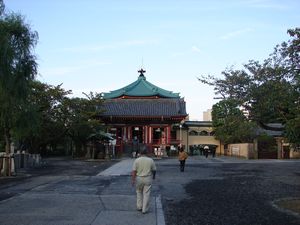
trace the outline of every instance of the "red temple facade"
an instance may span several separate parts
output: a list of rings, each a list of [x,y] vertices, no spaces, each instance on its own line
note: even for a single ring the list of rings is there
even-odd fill
[[[147,81],[144,75],[145,71],[142,69],[137,72],[141,73],[136,81],[124,87],[107,93],[103,93],[103,112],[101,116],[102,121],[109,127],[108,132],[113,134],[116,138],[116,150],[122,152],[129,152],[135,142],[148,146],[152,151],[156,148],[165,148],[178,145],[180,141],[176,134],[176,127],[187,117],[186,108],[186,104],[183,98],[177,93],[160,88]]]

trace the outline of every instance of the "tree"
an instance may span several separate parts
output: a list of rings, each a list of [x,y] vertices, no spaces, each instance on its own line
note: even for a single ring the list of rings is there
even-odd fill
[[[213,128],[214,128],[216,138],[224,143],[224,144],[235,143],[252,142],[255,135],[255,124],[247,120],[246,116],[243,113],[239,107],[238,102],[232,99],[226,99],[228,100],[223,100],[214,105],[212,111]]]
[[[233,67],[222,72],[224,78],[217,78],[210,76],[203,76],[197,79],[203,83],[214,86],[215,91],[217,95],[221,95],[222,100],[233,99],[248,112],[250,120],[255,122],[266,129],[274,130],[278,130],[283,128],[275,128],[268,126],[268,123],[277,122],[282,123],[289,132],[285,132],[287,138],[292,141],[300,144],[300,139],[294,139],[300,135],[290,135],[299,133],[297,126],[291,126],[300,113],[300,63],[300,50],[299,46],[300,40],[300,28],[292,30],[288,30],[288,34],[291,36],[291,40],[284,42],[280,45],[276,46],[274,52],[265,60],[261,63],[257,61],[251,60],[246,64],[242,70],[235,70]]]
[[[98,107],[101,103],[100,95],[91,93],[86,95],[87,99],[76,98],[72,99],[66,97],[72,92],[62,89],[62,85],[54,86],[42,83],[34,79],[37,72],[37,65],[35,56],[32,52],[37,43],[38,36],[37,32],[31,31],[30,26],[24,22],[24,18],[20,15],[12,13],[6,14],[4,8],[4,2],[0,0],[0,107],[0,135],[4,138],[0,138],[0,147],[5,146],[6,153],[9,153],[11,140],[19,143],[19,146],[26,146],[26,149],[33,153],[42,153],[47,148],[55,149],[57,145],[62,145],[66,139],[72,138],[74,142],[78,142],[85,143],[88,136],[102,129],[96,115],[100,112]]]
[[[103,100],[101,99],[100,94],[90,92],[89,94],[85,94],[86,98],[79,98],[65,99],[62,107],[68,110],[68,119],[67,124],[68,134],[71,138],[75,145],[76,155],[80,155],[84,152],[81,150],[85,150],[88,139],[92,134],[96,134],[103,130],[104,130],[104,126],[101,122],[98,117],[101,112],[99,107],[102,103]]]
[[[19,142],[19,146],[26,146],[27,150],[32,153],[44,153],[45,149],[49,146],[53,148],[59,144],[64,142],[67,132],[67,128],[65,125],[68,118],[68,112],[62,110],[61,106],[67,97],[71,92],[70,90],[66,91],[59,85],[55,86],[46,84],[36,80],[35,80],[30,83],[31,90],[27,99],[27,103],[24,107],[18,118],[18,122],[14,130],[15,137]]]
[[[27,104],[23,106],[23,109],[18,117],[18,126],[14,126],[13,133],[14,137],[18,142],[20,146],[26,146],[27,150],[32,153],[51,154],[63,154],[67,151],[66,146],[71,140],[75,143],[76,149],[81,149],[86,147],[87,137],[102,130],[101,122],[96,118],[99,112],[98,107],[102,101],[99,95],[91,93],[84,98],[69,98],[68,95],[72,93],[70,90],[64,90],[60,85],[54,86],[35,80],[30,83],[31,90],[27,100]],[[58,148],[63,150],[64,152],[59,151]]]
[[[4,11],[5,7],[3,1],[4,0],[0,0],[0,18],[4,13]]]
[[[298,115],[295,119],[289,120],[286,125],[286,131],[285,129],[286,135],[289,139],[290,143],[292,143],[293,147],[296,148],[300,149],[300,115]]]
[[[21,15],[12,13],[10,14],[5,14],[3,0],[0,3],[1,14],[0,21],[0,106],[1,104],[0,113],[0,129],[4,136],[6,153],[9,153],[11,140],[11,131],[15,124],[17,119],[17,116],[28,95],[29,89],[29,84],[34,78],[37,73],[37,67],[36,58],[33,52],[33,50],[37,43],[38,36],[37,32],[33,32],[28,24],[24,23],[24,19]]]

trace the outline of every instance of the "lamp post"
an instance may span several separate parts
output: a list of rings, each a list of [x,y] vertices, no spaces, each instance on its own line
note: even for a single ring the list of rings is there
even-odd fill
[[[182,143],[182,124],[179,125],[180,131],[180,146]]]

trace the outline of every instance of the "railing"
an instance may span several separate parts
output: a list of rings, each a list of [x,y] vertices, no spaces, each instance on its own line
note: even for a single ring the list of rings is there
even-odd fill
[[[15,175],[18,170],[19,169],[23,168],[27,168],[38,167],[42,165],[42,160],[40,154],[36,154],[20,153],[9,154],[1,153],[0,158],[0,176],[10,176]]]
[[[10,155],[2,154],[0,157],[0,176],[9,176],[13,175],[15,168],[14,163],[14,159],[12,155]]]
[[[180,140],[176,139],[169,138],[171,139],[166,139],[165,143],[162,143],[164,142],[160,139],[152,139],[152,143],[149,144],[156,145],[163,145],[161,144],[168,145],[175,145],[180,144]]]

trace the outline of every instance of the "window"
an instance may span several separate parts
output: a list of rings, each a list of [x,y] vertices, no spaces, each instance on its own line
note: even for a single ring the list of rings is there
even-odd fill
[[[210,134],[206,131],[204,130],[200,132],[199,135],[202,136],[208,136]]]
[[[198,132],[193,130],[189,132],[189,136],[198,136]]]

